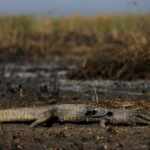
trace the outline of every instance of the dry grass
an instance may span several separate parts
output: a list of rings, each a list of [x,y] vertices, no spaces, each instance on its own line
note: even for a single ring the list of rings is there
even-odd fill
[[[80,70],[84,70],[84,74],[88,74],[90,78],[91,77],[99,76],[104,78],[123,79],[132,79],[133,75],[135,75],[135,78],[144,78],[150,75],[150,27],[150,19],[149,14],[145,15],[107,16],[84,17],[76,16],[59,18],[39,17],[34,18],[29,16],[0,16],[0,58],[2,59],[8,58],[14,56],[25,56],[32,59],[44,58],[45,59],[52,55],[71,56],[80,56],[80,58],[84,58],[81,63]]]

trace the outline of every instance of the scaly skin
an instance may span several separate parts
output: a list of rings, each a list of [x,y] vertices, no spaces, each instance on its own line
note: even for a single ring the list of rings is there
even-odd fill
[[[23,121],[32,121],[37,119],[41,113],[43,113],[48,110],[48,107],[46,106],[42,107],[33,107],[29,108],[31,107],[27,108],[29,107],[21,108],[13,108],[0,110],[0,122],[8,122]]]
[[[105,123],[116,124],[125,124],[134,125],[139,124],[150,125],[150,114],[149,112],[145,112],[141,110],[137,110],[117,109],[109,109],[83,104],[62,104],[58,105],[54,105],[38,107],[9,109],[0,110],[0,122],[16,122],[21,121],[23,122],[30,121],[32,122],[31,126],[33,127],[39,125],[48,121],[55,117],[61,122],[103,122],[103,126]]]

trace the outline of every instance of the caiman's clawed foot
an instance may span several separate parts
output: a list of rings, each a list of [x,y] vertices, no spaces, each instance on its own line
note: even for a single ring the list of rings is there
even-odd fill
[[[135,120],[136,125],[137,124],[150,125],[150,113],[147,109],[147,111],[141,110],[139,110],[135,112],[135,118],[134,116]]]

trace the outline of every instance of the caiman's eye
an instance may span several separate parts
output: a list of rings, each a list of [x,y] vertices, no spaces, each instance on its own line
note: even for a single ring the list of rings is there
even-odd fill
[[[98,112],[95,110],[87,110],[86,114],[84,115],[89,116],[94,115]]]
[[[108,111],[106,115],[109,117],[113,116],[113,112],[109,111],[109,113]]]

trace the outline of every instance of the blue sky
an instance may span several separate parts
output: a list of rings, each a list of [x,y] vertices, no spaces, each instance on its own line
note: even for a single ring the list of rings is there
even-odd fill
[[[39,13],[41,12],[46,14],[48,12],[52,15],[69,15],[73,13],[78,13],[78,12],[84,15],[91,15],[96,14],[100,12],[116,12],[137,11],[150,11],[150,0],[137,0],[139,5],[135,6],[131,3],[130,2],[134,0],[0,0],[0,12],[3,13]]]

